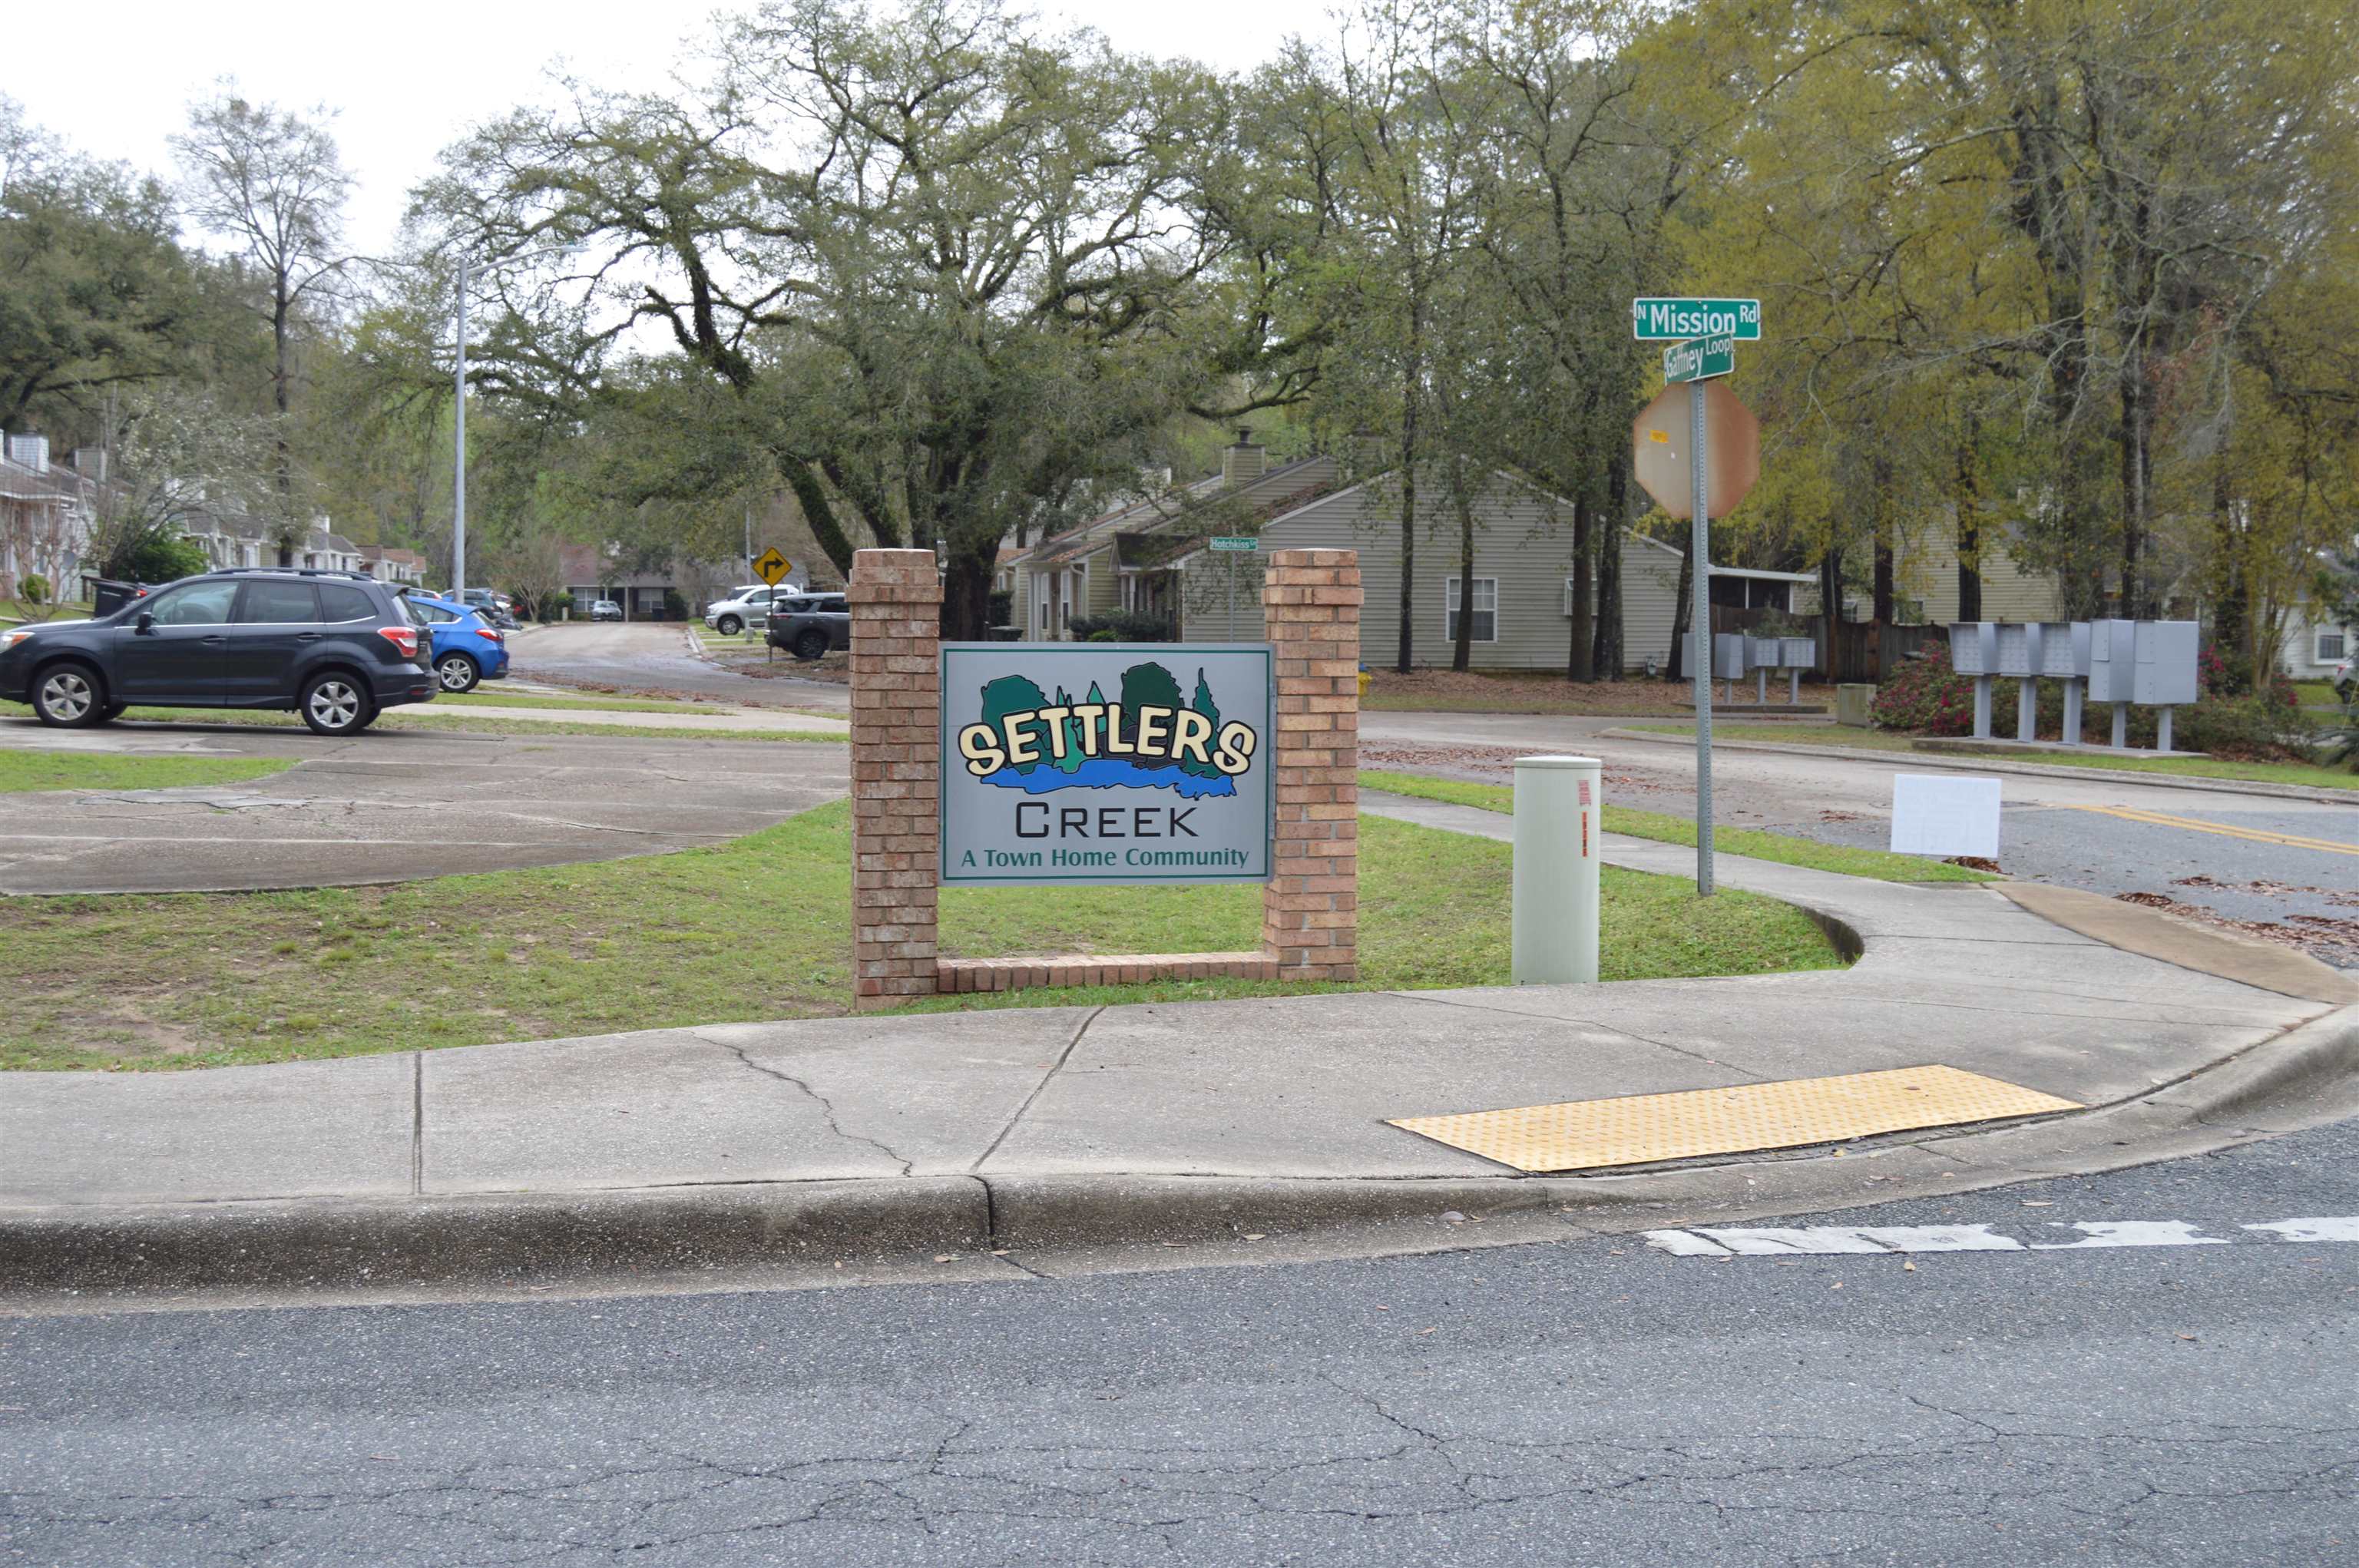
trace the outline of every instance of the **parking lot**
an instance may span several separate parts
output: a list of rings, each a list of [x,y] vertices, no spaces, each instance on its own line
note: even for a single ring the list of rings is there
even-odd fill
[[[155,790],[0,794],[0,894],[213,891],[384,883],[453,874],[614,859],[736,839],[845,792],[848,766],[844,745],[566,735],[502,736],[376,730],[352,739],[326,740],[302,732],[198,724],[123,724],[100,731],[49,731],[28,720],[0,720],[0,746],[164,755],[295,757],[293,769],[253,783]]]

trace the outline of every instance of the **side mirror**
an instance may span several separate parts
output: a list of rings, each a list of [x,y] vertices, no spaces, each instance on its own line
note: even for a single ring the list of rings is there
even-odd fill
[[[147,635],[151,632],[155,623],[153,612],[142,611],[137,616],[135,623],[135,630],[139,635]]]

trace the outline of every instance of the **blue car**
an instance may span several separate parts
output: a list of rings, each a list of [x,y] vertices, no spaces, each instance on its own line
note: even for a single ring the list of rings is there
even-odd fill
[[[488,625],[476,610],[465,604],[413,591],[404,596],[414,615],[431,633],[431,667],[444,692],[462,693],[473,690],[484,681],[503,679],[507,675],[509,658],[503,632]]]

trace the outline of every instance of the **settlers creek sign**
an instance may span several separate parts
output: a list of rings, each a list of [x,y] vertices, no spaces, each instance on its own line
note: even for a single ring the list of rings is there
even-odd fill
[[[1259,882],[1269,878],[1276,744],[1271,651],[1266,644],[944,644],[941,649],[941,884]]]

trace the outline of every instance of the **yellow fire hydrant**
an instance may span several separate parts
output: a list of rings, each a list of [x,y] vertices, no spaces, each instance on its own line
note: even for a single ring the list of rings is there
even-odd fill
[[[1365,665],[1362,665],[1358,671],[1358,695],[1364,702],[1372,684],[1372,673]]]

